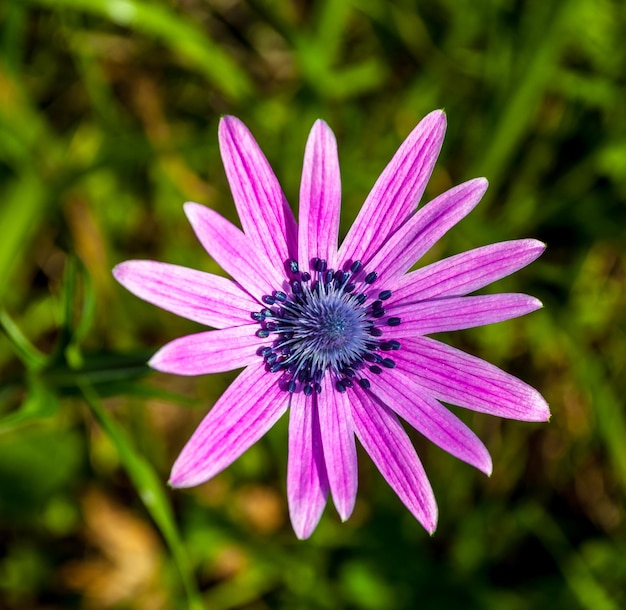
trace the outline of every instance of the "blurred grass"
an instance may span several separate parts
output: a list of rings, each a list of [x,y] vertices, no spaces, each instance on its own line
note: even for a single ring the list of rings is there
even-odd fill
[[[626,465],[624,396],[626,392],[626,45],[626,10],[621,0],[576,0],[514,3],[437,0],[274,2],[265,1],[8,0],[0,5],[0,526],[0,608],[238,608],[591,608],[618,608],[626,606]],[[409,516],[366,458],[362,459],[359,497],[353,518],[342,526],[330,508],[310,542],[297,543],[288,524],[285,495],[286,422],[213,481],[192,491],[164,492],[163,483],[179,448],[233,376],[185,379],[146,373],[145,360],[163,342],[198,328],[127,295],[110,277],[112,265],[129,258],[153,258],[218,272],[195,240],[182,212],[182,201],[198,200],[235,219],[217,148],[216,127],[220,114],[233,113],[250,125],[295,206],[306,134],[316,117],[325,118],[337,134],[342,171],[344,232],[382,168],[415,122],[437,106],[446,108],[449,126],[444,148],[427,193],[433,195],[469,176],[485,175],[492,185],[479,209],[441,241],[428,260],[494,241],[531,236],[549,243],[540,262],[495,286],[498,291],[524,291],[542,298],[546,309],[523,319],[452,335],[450,340],[522,377],[540,389],[553,407],[550,425],[522,424],[462,413],[493,453],[495,472],[489,480],[415,437],[440,503],[440,526],[431,540]]]

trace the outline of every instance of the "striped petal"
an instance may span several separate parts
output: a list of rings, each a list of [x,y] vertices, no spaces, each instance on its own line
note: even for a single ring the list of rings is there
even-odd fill
[[[198,427],[178,457],[173,467],[169,483],[175,487],[189,487],[200,484],[208,480],[228,466],[259,439],[274,425],[287,409],[288,403],[287,394],[279,388],[276,376],[267,374],[263,364],[259,363],[245,369],[233,382],[220,398]]]
[[[409,217],[417,206],[422,196],[433,169],[442,145],[446,124],[445,114],[439,110],[430,113],[419,123],[403,143],[380,176],[372,189],[340,248],[338,261],[360,260],[366,264],[381,246]]]
[[[475,291],[515,272],[531,263],[543,253],[546,246],[542,242],[532,239],[524,239],[498,243],[467,251],[442,260],[412,272],[399,279],[388,304],[399,303],[410,303],[438,297],[463,296]]]
[[[490,475],[492,471],[492,462],[488,450],[476,435],[457,417],[434,398],[410,376],[395,370],[377,377],[371,393],[395,412],[428,439],[448,453]]]
[[[262,344],[262,340],[254,334],[259,327],[256,323],[244,326],[209,331],[181,337],[166,344],[151,358],[148,365],[159,371],[181,375],[201,375],[228,371],[245,367],[260,359],[256,352]]]
[[[217,263],[254,297],[259,300],[264,296],[283,286],[284,278],[279,267],[271,264],[264,256],[262,252],[258,252],[250,240],[235,226],[213,210],[204,206],[191,202],[185,204],[185,212],[201,244]]]
[[[407,271],[452,227],[472,211],[482,197],[489,183],[483,178],[478,178],[459,185],[443,193],[420,210],[385,243],[368,264],[368,270],[374,270],[389,283],[398,278]]]
[[[395,339],[435,333],[452,331],[486,325],[507,320],[527,314],[542,307],[542,303],[536,298],[522,294],[496,294],[438,299],[387,308],[389,315],[401,318],[401,324],[392,330]]]
[[[366,393],[357,388],[353,402],[353,417],[355,432],[359,440],[384,478],[403,503],[430,534],[436,530],[438,511],[433,491],[422,465],[406,433],[394,413],[384,405],[375,401]]]
[[[302,391],[291,396],[289,428],[289,446],[287,480],[287,491],[290,517],[293,528],[298,538],[305,539],[311,535],[318,523],[325,507],[329,489],[323,452],[319,419],[316,402],[310,397],[306,397]]]
[[[346,392],[341,393],[336,390],[328,374],[322,378],[322,393],[316,394],[320,423],[322,442],[330,490],[335,506],[340,517],[344,521],[348,519],[354,508],[358,484],[357,473],[357,455],[350,406]]]
[[[227,116],[220,121],[219,130],[220,150],[225,171],[244,232],[252,241],[256,250],[264,255],[274,266],[280,266],[289,259],[297,257],[297,229],[295,220],[277,179],[265,156],[247,127],[238,118]]]
[[[125,261],[113,269],[114,277],[131,292],[137,296],[161,308],[196,322],[217,328],[222,328],[251,323],[250,313],[259,309],[259,304],[231,280],[211,274],[170,264],[144,260]]]
[[[313,126],[306,146],[300,193],[299,231],[298,244],[298,259],[301,265],[311,268],[311,261],[315,256],[326,260],[330,268],[336,267],[337,248],[340,214],[341,192],[340,174],[336,140],[331,130],[325,122],[318,120]]]
[[[549,408],[545,400],[535,389],[493,365],[459,350],[430,338],[420,337],[411,339],[403,338],[401,350],[393,353],[398,369],[413,377],[417,383],[439,400],[473,410],[501,417],[527,421],[545,421],[549,419]]]

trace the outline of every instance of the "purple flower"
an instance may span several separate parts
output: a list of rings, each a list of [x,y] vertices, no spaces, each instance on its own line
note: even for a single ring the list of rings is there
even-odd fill
[[[223,117],[219,129],[221,154],[243,231],[209,208],[191,202],[184,209],[201,244],[234,280],[154,261],[127,261],[115,267],[114,276],[130,291],[154,305],[216,329],[181,337],[162,347],[149,362],[156,370],[183,375],[197,375],[244,369],[205,417],[175,462],[169,483],[177,488],[201,484],[223,470],[266,433],[289,409],[288,502],[293,527],[298,538],[310,537],[322,514],[329,491],[342,521],[353,511],[357,489],[356,436],[393,490],[429,533],[437,526],[437,505],[427,477],[399,417],[446,451],[490,475],[492,468],[491,456],[477,436],[439,401],[502,417],[531,421],[547,421],[550,409],[538,391],[492,365],[426,335],[484,325],[524,315],[541,307],[539,300],[523,294],[467,295],[526,266],[542,253],[545,245],[531,238],[479,247],[410,272],[411,267],[452,227],[476,206],[488,186],[483,178],[468,181],[440,195],[416,212],[442,144],[445,130],[445,113],[436,110],[423,119],[401,146],[376,183],[342,244],[338,247],[341,188],[336,142],[330,128],[320,119],[313,126],[305,150],[298,225],[270,165],[247,128],[236,117]]]

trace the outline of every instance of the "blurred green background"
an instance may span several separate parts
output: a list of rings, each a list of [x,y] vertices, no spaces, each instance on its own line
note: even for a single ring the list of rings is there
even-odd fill
[[[626,393],[626,4],[621,0],[391,0],[290,2],[219,0],[4,0],[0,5],[0,417],[0,609],[343,608],[373,610],[425,608],[606,610],[626,607],[626,417],[623,404]],[[204,203],[235,219],[217,148],[217,122],[222,113],[236,114],[251,128],[275,169],[289,200],[296,204],[305,139],[314,120],[322,116],[337,134],[343,178],[343,232],[396,147],[425,113],[442,106],[448,111],[448,133],[427,197],[469,177],[486,176],[492,184],[482,204],[427,255],[428,261],[495,241],[533,236],[548,243],[546,255],[528,269],[496,284],[494,291],[525,291],[542,299],[546,309],[518,320],[449,335],[445,340],[495,363],[539,388],[553,407],[549,424],[528,424],[459,412],[493,452],[494,472],[490,479],[414,436],[441,507],[438,531],[431,539],[409,515],[366,457],[361,455],[359,496],[353,517],[342,525],[330,506],[310,541],[297,542],[288,522],[285,493],[286,421],[211,483],[183,492],[165,488],[170,466],[188,436],[234,375],[186,378],[150,373],[143,363],[159,345],[200,327],[142,302],[114,283],[109,270],[125,258],[152,258],[217,272],[193,235],[180,206],[188,199]]]

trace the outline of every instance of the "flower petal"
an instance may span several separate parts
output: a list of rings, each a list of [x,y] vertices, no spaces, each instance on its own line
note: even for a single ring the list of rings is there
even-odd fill
[[[447,231],[461,220],[477,205],[489,185],[484,178],[478,178],[464,183],[453,188],[440,195],[420,210],[395,232],[374,256],[368,265],[369,271],[374,270],[388,283],[398,278],[411,268]]]
[[[291,394],[289,429],[289,446],[287,480],[287,491],[290,517],[294,531],[299,539],[306,539],[311,535],[318,523],[325,507],[329,489],[323,452],[319,419],[317,407],[312,397],[306,397],[303,392]]]
[[[353,510],[356,497],[358,483],[357,472],[357,455],[349,400],[346,392],[340,392],[336,390],[329,374],[323,377],[321,382],[322,390],[321,394],[316,394],[324,454],[327,474],[332,497],[340,518],[344,521],[348,519]]]
[[[225,170],[242,225],[245,234],[250,237],[259,252],[264,252],[268,260],[275,265],[282,265],[290,258],[297,258],[297,228],[293,214],[271,167],[251,133],[239,119],[228,115],[220,120],[219,133],[220,150]]]
[[[180,454],[173,467],[169,483],[175,487],[190,487],[205,482],[228,466],[268,431],[287,409],[288,401],[287,394],[279,387],[277,376],[266,372],[263,364],[259,363],[245,369],[233,382],[220,398],[198,427]]]
[[[411,339],[405,338],[402,342],[402,349],[394,353],[394,358],[399,369],[414,377],[415,381],[440,400],[469,409],[502,417],[527,421],[545,421],[549,419],[549,408],[545,400],[535,389],[493,365],[459,350],[430,338],[418,337]]]
[[[209,331],[180,337],[164,345],[150,360],[148,364],[153,368],[162,372],[184,375],[201,375],[228,371],[247,366],[261,358],[257,355],[257,351],[262,344],[262,340],[254,334],[259,327],[256,323],[249,325]]]
[[[401,318],[401,324],[393,330],[394,339],[470,328],[499,322],[521,316],[541,308],[542,304],[538,299],[524,294],[494,294],[436,299],[387,308],[388,315]]]
[[[380,176],[374,186],[340,248],[338,261],[359,260],[366,264],[380,247],[407,219],[417,206],[422,196],[440,151],[445,131],[446,121],[444,112],[439,110],[428,114],[408,136]]]
[[[215,261],[255,298],[259,299],[282,286],[285,279],[277,266],[269,264],[264,256],[263,252],[259,252],[240,230],[215,211],[200,204],[190,202],[185,204],[184,209],[200,242]]]
[[[428,439],[448,453],[490,475],[492,471],[492,462],[488,451],[479,438],[457,417],[434,398],[410,376],[396,369],[377,377],[371,391],[372,395],[384,403]]]
[[[318,257],[327,260],[328,268],[334,268],[336,263],[341,197],[341,182],[336,140],[331,130],[324,121],[318,120],[313,126],[306,145],[300,192],[298,251],[298,260],[302,266],[310,267],[312,258]]]
[[[221,328],[250,323],[250,312],[259,310],[259,305],[235,283],[228,279],[200,271],[166,263],[143,260],[135,260],[121,263],[114,268],[113,273],[116,279],[130,291],[137,296],[161,308],[196,322],[217,328]]]
[[[387,482],[410,511],[431,535],[436,529],[438,511],[433,491],[422,465],[409,438],[394,413],[383,404],[373,402],[372,398],[358,388],[353,403],[353,420],[357,437]]]
[[[542,254],[546,246],[542,242],[532,239],[523,239],[504,242],[489,245],[458,254],[426,266],[410,273],[399,279],[388,304],[416,302],[437,297],[464,296],[509,275],[531,263]]]

